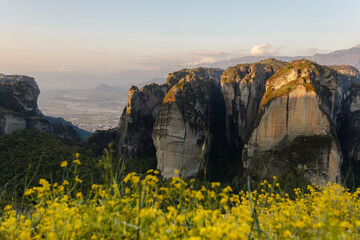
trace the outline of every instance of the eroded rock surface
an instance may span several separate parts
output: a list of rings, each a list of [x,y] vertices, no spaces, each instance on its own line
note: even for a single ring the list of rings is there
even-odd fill
[[[356,83],[360,82],[360,74],[358,69],[354,67],[346,65],[333,65],[335,66],[330,66],[328,67],[336,71],[341,82],[342,92],[343,92],[342,99],[343,100],[345,99],[348,88],[354,83]]]
[[[340,170],[342,155],[335,131],[335,123],[336,117],[340,110],[342,95],[342,84],[335,71],[329,68],[320,66],[306,60],[292,61],[281,69],[266,82],[266,91],[260,103],[261,109],[254,129],[243,152],[244,167],[252,174],[262,177],[280,176],[299,168],[304,168],[306,178],[311,182],[323,185],[329,182],[340,182],[341,177]]]
[[[275,72],[287,63],[273,59],[268,59],[258,63],[250,64],[242,64],[227,68],[221,78],[221,82],[222,92],[224,96],[226,108],[226,132],[228,143],[235,142],[236,147],[240,149],[250,133],[252,125],[257,115],[261,99],[265,91],[265,86],[266,80],[272,76]]]
[[[1,108],[10,110],[18,113],[25,114],[29,116],[36,116],[40,115],[40,111],[38,110],[37,101],[40,91],[34,79],[30,77],[25,76],[13,75],[9,76],[0,74],[0,106]]]
[[[0,74],[0,135],[12,133],[22,129],[31,129],[36,128],[43,132],[47,132],[59,137],[72,140],[79,140],[79,135],[71,126],[61,123],[52,122],[46,119],[38,108],[37,101],[40,91],[34,79],[30,77],[18,75],[6,75]]]
[[[190,70],[183,70],[170,74],[167,83],[174,84],[165,97],[161,106],[155,122],[152,135],[156,149],[157,167],[161,170],[164,177],[168,178],[174,176],[174,169],[179,170],[180,176],[184,178],[193,177],[204,167],[203,156],[209,149],[208,141],[211,133],[210,130],[213,111],[213,98],[216,88],[219,88],[222,70],[218,69],[210,69],[199,68]]]
[[[347,147],[342,147],[345,155],[358,160],[358,119],[358,91],[353,83],[359,82],[359,73],[356,68],[348,66],[321,66],[307,60],[300,60],[287,63],[273,59],[268,59],[258,63],[236,65],[225,70],[207,68],[185,69],[169,74],[165,84],[145,86],[142,90],[132,86],[129,92],[129,99],[120,121],[118,136],[118,149],[127,151],[131,157],[156,149],[157,167],[166,178],[174,176],[174,170],[178,169],[181,177],[187,178],[196,176],[208,167],[208,174],[218,175],[219,179],[223,179],[233,171],[242,176],[243,170],[260,178],[285,175],[291,171],[301,170],[308,181],[323,185],[329,181],[340,183],[342,155],[337,133],[341,134],[340,139]]]
[[[341,113],[339,119],[340,117],[339,137],[344,155],[344,159],[346,160],[346,164],[356,163],[360,167],[360,83],[356,83],[351,85],[347,92],[346,97],[343,104]]]
[[[151,136],[154,123],[160,107],[167,91],[170,86],[166,84],[162,85],[155,84],[145,85],[142,89],[138,89],[136,86],[132,86],[129,90],[128,97],[128,101],[120,119],[117,140],[117,148],[120,155],[126,154],[130,158],[150,151],[154,148],[153,141]]]

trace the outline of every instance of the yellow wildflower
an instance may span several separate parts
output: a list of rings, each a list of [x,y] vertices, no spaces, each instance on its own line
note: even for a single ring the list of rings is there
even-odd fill
[[[220,186],[220,182],[212,182],[211,185],[212,188],[219,187]]]
[[[80,192],[79,191],[76,195],[76,198],[82,198],[83,196],[84,195]]]
[[[80,163],[79,159],[76,159],[72,162],[78,165],[81,165],[81,161]]]
[[[84,182],[82,180],[77,177],[75,179],[76,182],[80,183]]]
[[[63,168],[67,166],[68,164],[68,162],[67,161],[63,161],[61,164],[62,169]]]
[[[283,235],[286,239],[287,238],[291,236],[291,232],[290,231],[286,229],[283,233]]]

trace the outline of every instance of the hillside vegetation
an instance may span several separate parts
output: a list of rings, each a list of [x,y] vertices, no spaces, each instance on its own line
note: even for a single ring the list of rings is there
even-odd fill
[[[18,202],[19,198],[27,188],[31,187],[38,183],[40,179],[45,179],[50,182],[58,182],[63,180],[64,176],[63,170],[59,168],[59,164],[64,161],[72,162],[75,158],[75,154],[79,152],[82,163],[82,167],[79,175],[85,180],[84,189],[90,189],[92,183],[97,183],[102,182],[101,173],[97,165],[98,161],[98,151],[78,147],[71,142],[67,142],[52,135],[47,133],[43,133],[37,130],[23,130],[13,134],[0,136],[0,184],[3,198],[2,200]]]

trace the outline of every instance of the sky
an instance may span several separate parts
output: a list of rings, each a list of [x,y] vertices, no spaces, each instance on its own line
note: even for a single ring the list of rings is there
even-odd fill
[[[92,74],[96,76],[114,74],[127,71],[152,71],[169,67],[188,66],[219,61],[246,55],[309,55],[353,47],[360,44],[360,0],[304,0],[300,1],[264,0],[230,1],[194,0],[190,1],[154,0],[149,1],[93,0],[0,0],[0,72],[7,74],[22,74],[30,73],[41,78],[41,82],[48,87],[58,87],[55,75],[67,74],[69,83],[75,83],[81,74]],[[43,79],[46,72],[49,79]]]

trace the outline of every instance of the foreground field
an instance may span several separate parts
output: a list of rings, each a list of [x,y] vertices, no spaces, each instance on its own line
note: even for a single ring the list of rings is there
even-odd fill
[[[66,180],[61,184],[51,184],[44,180],[40,180],[40,186],[29,189],[25,192],[25,197],[35,204],[25,210],[18,207],[6,206],[1,217],[0,239],[360,239],[360,203],[359,199],[360,189],[353,193],[336,184],[329,184],[323,188],[309,185],[305,193],[296,188],[294,198],[282,192],[275,176],[271,182],[264,181],[260,191],[233,193],[231,187],[222,188],[219,183],[210,183],[200,186],[194,180],[185,182],[176,176],[166,183],[159,181],[159,172],[150,170],[147,175],[141,178],[133,172],[117,183],[113,182],[111,174],[107,178],[107,185],[93,185],[92,190],[86,197],[77,190],[82,181],[75,176],[72,184]],[[67,168],[67,162],[63,162],[62,167]]]

